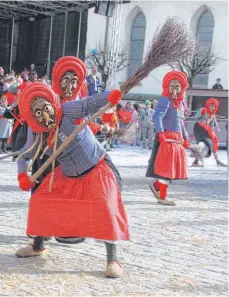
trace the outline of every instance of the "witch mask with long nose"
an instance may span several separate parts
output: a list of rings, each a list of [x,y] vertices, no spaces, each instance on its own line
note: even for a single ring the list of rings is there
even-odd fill
[[[65,72],[60,81],[60,85],[62,92],[62,97],[69,98],[71,98],[74,94],[76,90],[78,82],[78,78],[76,74],[75,73],[71,71],[66,71],[68,72]]]
[[[35,119],[44,127],[50,130],[54,128],[56,126],[56,122],[55,113],[53,106],[45,99],[40,97],[38,97],[34,99],[31,105],[31,109],[33,114],[34,119]]]
[[[25,119],[30,127],[34,133],[53,132],[60,124],[62,117],[62,110],[60,101],[58,95],[50,88],[42,83],[38,82],[37,83],[33,83],[26,86],[19,95],[18,104],[21,116]]]
[[[55,93],[61,96],[62,100],[62,104],[68,101],[76,99],[78,95],[82,85],[86,77],[87,70],[85,64],[79,59],[75,57],[71,56],[66,56],[59,59],[55,64],[53,68],[52,79],[52,87]]]

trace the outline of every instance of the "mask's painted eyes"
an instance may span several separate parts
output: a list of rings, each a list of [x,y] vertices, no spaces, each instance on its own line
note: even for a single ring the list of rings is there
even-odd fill
[[[39,110],[38,109],[35,113],[36,118],[37,117],[40,117],[42,114],[43,113]]]
[[[47,105],[46,105],[44,109],[46,112],[50,111],[51,110],[51,106]]]
[[[169,91],[172,92],[174,91],[174,89],[179,92],[181,89],[179,85],[175,86],[171,86],[169,87]]]
[[[61,81],[66,84],[69,83],[69,79],[66,78]]]
[[[72,82],[72,84],[77,84],[77,80],[75,79],[73,79]]]

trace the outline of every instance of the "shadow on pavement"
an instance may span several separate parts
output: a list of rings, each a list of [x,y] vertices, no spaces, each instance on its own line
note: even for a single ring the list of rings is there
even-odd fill
[[[0,185],[0,192],[2,192],[9,191],[7,192],[12,191],[17,191],[21,192],[21,190],[18,185]]]

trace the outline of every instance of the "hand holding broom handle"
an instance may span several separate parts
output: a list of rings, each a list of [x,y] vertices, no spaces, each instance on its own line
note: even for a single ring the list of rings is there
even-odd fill
[[[92,116],[87,120],[78,126],[64,141],[54,153],[49,158],[30,178],[31,182],[35,184],[36,181],[40,176],[58,155],[60,155],[64,150],[71,142],[87,125],[92,122],[102,114],[109,108],[113,105],[109,102],[104,106],[104,107]]]

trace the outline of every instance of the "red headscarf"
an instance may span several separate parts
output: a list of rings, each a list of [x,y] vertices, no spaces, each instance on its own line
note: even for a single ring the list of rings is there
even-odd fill
[[[211,115],[216,113],[218,111],[219,105],[219,101],[217,99],[213,98],[210,98],[206,101],[205,106],[205,107],[207,111],[207,113]],[[210,107],[211,104],[214,104],[216,108],[215,109],[213,112],[211,112],[209,107]]]
[[[180,105],[183,99],[184,95],[184,94],[188,86],[188,82],[187,77],[183,72],[177,71],[173,71],[169,72],[164,76],[162,85],[163,89],[162,96],[166,96],[171,100],[174,107],[175,108],[177,109]],[[181,92],[178,98],[174,100],[175,99],[172,99],[170,94],[169,91],[169,85],[172,80],[178,80],[181,85]]]
[[[63,102],[68,101],[75,100],[78,94],[85,79],[86,75],[86,67],[84,63],[79,59],[73,56],[66,56],[61,58],[55,63],[52,74],[52,87],[55,92],[63,98]],[[63,77],[64,73],[69,72],[67,71],[71,71],[75,73],[78,79],[77,87],[73,95],[69,98],[65,98],[63,93],[62,92],[60,85],[61,78]]]
[[[19,96],[19,102],[18,104],[20,113],[23,118],[25,118],[32,131],[36,133],[48,132],[53,134],[53,131],[41,125],[33,116],[31,108],[31,105],[34,99],[38,97],[41,97],[45,99],[49,102],[50,102],[53,108],[54,108],[56,121],[57,125],[59,125],[61,121],[62,115],[62,111],[60,102],[57,94],[54,93],[53,90],[42,83],[38,82],[34,82],[36,83],[29,84],[23,89]]]

